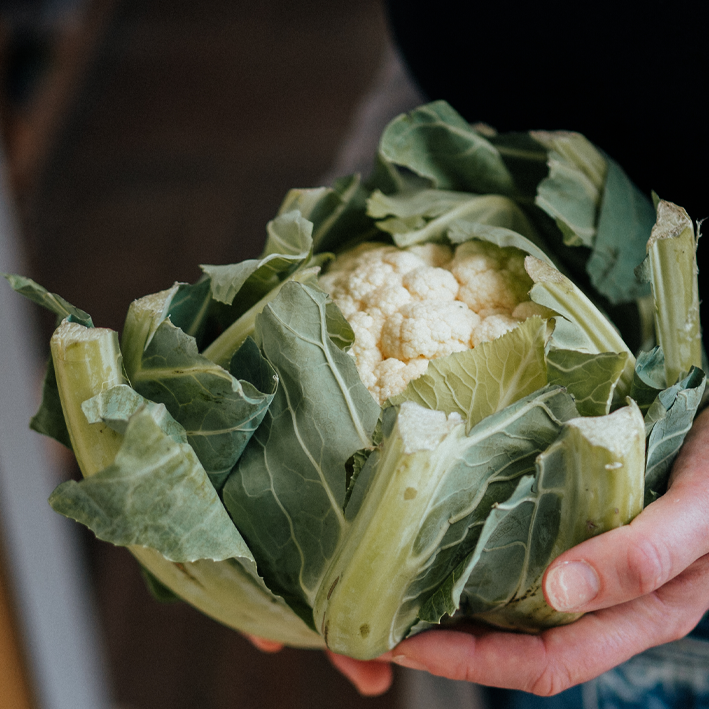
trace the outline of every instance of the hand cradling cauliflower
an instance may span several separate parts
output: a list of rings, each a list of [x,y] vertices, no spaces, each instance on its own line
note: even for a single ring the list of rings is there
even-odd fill
[[[544,310],[527,298],[532,281],[524,269],[524,252],[511,248],[503,249],[487,242],[473,240],[463,243],[454,250],[449,246],[431,243],[413,246],[405,250],[376,243],[365,243],[339,257],[321,279],[321,284],[340,308],[356,334],[352,351],[361,379],[380,404],[404,390],[408,382],[424,374],[430,360],[472,348],[482,342],[493,340],[511,330],[528,317]]]

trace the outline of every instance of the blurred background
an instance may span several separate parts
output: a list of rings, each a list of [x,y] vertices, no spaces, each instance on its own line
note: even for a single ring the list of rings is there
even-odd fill
[[[20,271],[92,314],[95,324],[118,329],[132,299],[199,276],[199,263],[229,263],[258,255],[267,224],[289,188],[317,186],[343,162],[341,148],[391,52],[384,9],[379,0],[201,0],[4,0],[0,5],[0,109],[2,189],[0,271]],[[364,699],[330,667],[323,653],[288,651],[264,656],[239,636],[181,604],[161,605],[148,596],[136,563],[125,551],[100,543],[48,509],[45,495],[62,479],[79,476],[70,455],[32,433],[25,441],[27,414],[35,406],[53,318],[23,304],[3,285],[0,311],[28,336],[23,346],[3,328],[0,358],[4,418],[0,423],[0,655],[0,709],[72,707],[127,709],[211,709],[271,707],[398,707],[401,703],[400,681],[381,699]],[[27,493],[18,487],[24,474],[40,485]],[[25,366],[27,383],[18,380],[20,365]]]

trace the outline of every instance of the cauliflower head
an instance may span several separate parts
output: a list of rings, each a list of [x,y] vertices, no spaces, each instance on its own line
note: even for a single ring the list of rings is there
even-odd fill
[[[319,281],[340,308],[354,331],[355,340],[350,352],[355,359],[361,379],[380,404],[404,390],[408,382],[424,374],[430,360],[469,349],[503,335],[534,314],[541,314],[542,309],[527,297],[533,282],[524,269],[524,253],[516,249],[498,247],[488,242],[473,240],[454,248],[445,245],[429,243],[403,249],[377,243],[364,243],[338,257]]]

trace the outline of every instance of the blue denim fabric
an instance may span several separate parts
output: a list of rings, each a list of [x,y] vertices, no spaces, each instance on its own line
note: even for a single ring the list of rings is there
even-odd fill
[[[649,650],[637,656],[620,666],[583,685],[575,687],[550,698],[541,698],[522,692],[492,689],[486,690],[486,703],[489,709],[709,709],[709,614],[707,614],[693,632],[685,639]]]

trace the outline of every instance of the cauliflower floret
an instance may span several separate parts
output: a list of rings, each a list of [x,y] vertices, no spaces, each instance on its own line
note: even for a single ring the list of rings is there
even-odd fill
[[[349,317],[348,321],[353,330],[355,338],[350,354],[354,357],[361,380],[371,392],[377,381],[377,375],[374,370],[382,362],[382,356],[379,347],[379,342],[384,321],[384,317],[379,312],[371,314],[363,311],[358,311]]]
[[[509,253],[486,242],[469,241],[461,245],[457,250],[450,270],[461,285],[458,298],[484,317],[494,314],[510,314],[519,302],[527,299],[527,294],[532,285],[532,281],[524,269],[524,258],[516,253]]]
[[[383,403],[388,399],[402,392],[410,381],[417,378],[426,372],[430,360],[424,359],[415,359],[407,363],[395,358],[387,358],[375,367],[374,374],[377,380],[369,390],[379,402]]]
[[[344,293],[339,293],[336,291],[329,291],[331,296],[342,312],[343,316],[349,321],[356,313],[360,312],[360,303],[354,300],[351,295]],[[321,286],[327,291],[327,286],[321,282]]]
[[[472,310],[476,312],[494,309],[509,314],[526,295],[524,287],[520,287],[517,278],[507,270],[487,270],[482,272],[464,273],[458,276],[461,285],[458,297]]]
[[[344,273],[346,277],[353,271],[362,264],[368,262],[373,256],[372,252],[378,251],[384,248],[391,248],[383,244],[375,242],[364,242],[341,254],[334,261],[329,264],[326,276],[339,272]]]
[[[351,351],[362,380],[375,398],[381,403],[404,390],[408,383],[425,372],[430,360],[465,350],[503,335],[532,314],[550,315],[547,310],[530,302],[527,294],[533,283],[524,270],[524,255],[514,248],[502,249],[488,242],[474,240],[463,243],[455,249],[439,244],[420,244],[404,250],[381,244],[362,244],[337,259],[320,281],[351,324],[356,337]]]
[[[347,294],[355,301],[370,308],[372,299],[376,300],[381,295],[388,294],[403,306],[400,295],[393,295],[391,289],[401,285],[403,276],[410,271],[425,265],[424,260],[412,253],[389,246],[381,246],[375,250],[363,250],[359,256],[350,262],[354,268],[348,271],[337,270],[338,275],[330,282],[326,281],[326,287],[335,300]]]
[[[355,335],[355,341],[351,351],[356,355],[360,352],[367,353],[378,348],[379,341],[381,337],[381,331],[384,324],[384,317],[379,313],[370,314],[364,311],[359,311],[352,315],[348,321]],[[377,361],[381,361],[380,356]]]
[[[380,348],[384,357],[394,357],[406,361],[420,357],[431,359],[470,349],[473,332],[481,319],[461,302],[426,301],[428,302],[415,302],[403,307],[400,311],[387,318],[382,329]]]
[[[420,256],[409,250],[400,250],[395,247],[391,247],[382,252],[382,262],[391,265],[397,273],[403,275],[415,269],[427,264]]]
[[[475,347],[482,342],[487,342],[498,338],[510,331],[519,325],[521,321],[513,318],[508,315],[501,314],[499,315],[492,315],[483,319],[473,334],[473,343]]]
[[[409,247],[408,251],[418,256],[424,261],[426,265],[438,268],[442,268],[447,266],[453,258],[453,249],[446,245],[433,243],[428,243],[424,244],[419,244]]]
[[[442,268],[423,266],[409,272],[403,277],[402,284],[413,297],[421,301],[431,300],[452,301],[457,298],[459,289],[458,282],[451,272]]]
[[[377,310],[386,316],[395,313],[405,305],[412,301],[412,295],[403,285],[396,282],[392,284],[386,284],[369,292],[361,301],[361,306],[365,311],[370,312]]]
[[[449,268],[460,282],[458,272],[465,273],[474,273],[491,270],[500,270],[504,264],[504,255],[500,249],[486,242],[472,240],[463,243],[457,247],[452,261]]]
[[[361,265],[349,275],[348,288],[349,293],[354,300],[361,303],[368,294],[383,286],[395,283],[401,283],[401,275],[396,273],[392,265],[378,259]]]

